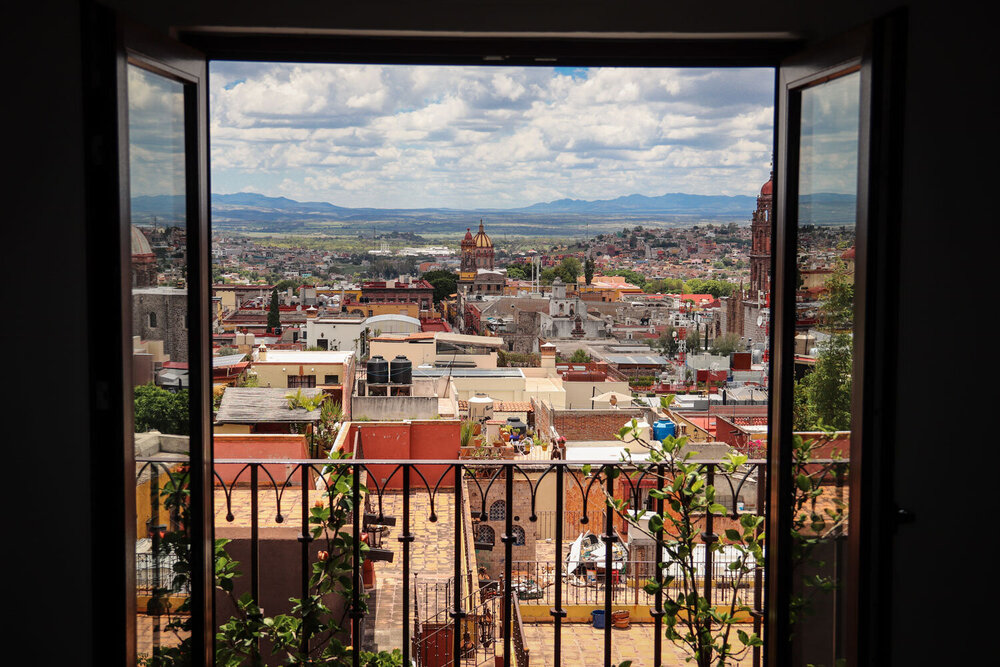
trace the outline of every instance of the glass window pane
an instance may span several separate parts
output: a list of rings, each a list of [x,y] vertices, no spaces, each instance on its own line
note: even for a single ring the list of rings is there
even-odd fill
[[[171,651],[190,635],[182,607],[188,593],[187,566],[190,552],[186,516],[187,463],[189,427],[188,310],[186,239],[187,229],[185,171],[184,96],[183,85],[130,64],[128,71],[130,195],[131,207],[131,261],[135,456],[158,458],[157,463],[136,463],[136,587],[139,664],[163,651]]]
[[[849,473],[854,327],[854,295],[860,87],[860,73],[851,73],[802,91],[798,188],[798,281],[796,303],[794,417],[795,438],[793,540],[793,596],[792,617],[796,664],[835,664],[843,656],[841,599],[845,586],[847,523],[847,477]]]

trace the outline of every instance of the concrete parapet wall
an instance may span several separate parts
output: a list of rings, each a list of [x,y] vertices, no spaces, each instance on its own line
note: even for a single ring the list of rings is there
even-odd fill
[[[375,421],[390,421],[426,419],[431,419],[438,416],[438,398],[434,396],[357,396],[352,398],[352,419],[356,420],[365,418]]]

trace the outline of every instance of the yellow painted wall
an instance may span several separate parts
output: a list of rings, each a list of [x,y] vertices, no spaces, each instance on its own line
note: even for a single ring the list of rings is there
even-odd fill
[[[353,314],[357,310],[361,310],[364,317],[391,314],[400,314],[419,319],[420,309],[418,303],[351,303],[347,305],[348,314]]]
[[[595,610],[604,610],[604,605],[581,605],[563,604],[563,609],[568,613],[562,622],[575,623],[592,623],[591,612]],[[526,623],[553,623],[553,618],[549,612],[549,605],[530,605],[522,603],[519,605],[521,618]],[[649,605],[612,605],[612,612],[622,610],[628,610],[630,615],[630,622],[637,623],[653,623]],[[749,613],[737,612],[737,623],[752,623],[752,617]],[[716,609],[720,612],[729,612],[728,606],[717,604]]]
[[[259,387],[287,388],[287,377],[300,375],[300,366],[303,375],[316,375],[316,385],[323,385],[324,375],[336,375],[341,383],[350,386],[354,378],[345,378],[343,364],[338,363],[320,364],[316,363],[306,364],[291,363],[287,364],[263,362],[258,362],[252,365],[258,376]]]
[[[213,429],[213,433],[224,434],[252,434],[252,426],[248,424],[216,424]]]
[[[380,340],[374,339],[370,341],[370,356],[380,355],[389,362],[398,355],[402,355],[412,362],[415,369],[418,365],[428,364],[433,365],[435,357],[435,344],[433,340],[419,343],[403,341]]]

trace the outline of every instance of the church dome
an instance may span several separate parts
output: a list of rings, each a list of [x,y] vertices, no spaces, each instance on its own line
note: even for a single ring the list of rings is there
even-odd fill
[[[773,182],[773,178],[772,178],[762,186],[760,193],[762,195],[772,195]]]
[[[153,251],[148,241],[143,233],[135,225],[131,225],[131,253],[133,256],[138,255],[142,255],[153,254]]]
[[[467,228],[467,232],[464,238],[463,239],[463,243],[467,242],[471,242],[474,240],[470,228]]]
[[[484,226],[481,220],[479,230],[474,238],[475,246],[478,248],[492,248],[493,244],[491,240],[484,230]]]

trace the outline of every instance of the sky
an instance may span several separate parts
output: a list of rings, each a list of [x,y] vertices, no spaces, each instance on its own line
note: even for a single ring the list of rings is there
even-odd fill
[[[129,64],[128,72],[130,160],[130,192],[133,197],[145,195],[184,195],[185,189],[183,90],[182,85]]]
[[[853,194],[857,192],[860,88],[860,73],[855,73],[803,90],[801,102],[801,129],[799,171],[799,192],[805,194],[824,192]]]
[[[755,195],[769,176],[772,149],[774,76],[772,69],[544,68],[281,64],[214,61],[210,68],[211,176],[213,193],[253,192],[303,201],[326,201],[340,206],[392,208],[509,208],[566,198],[594,200],[638,193],[655,197],[670,192],[715,195]]]

